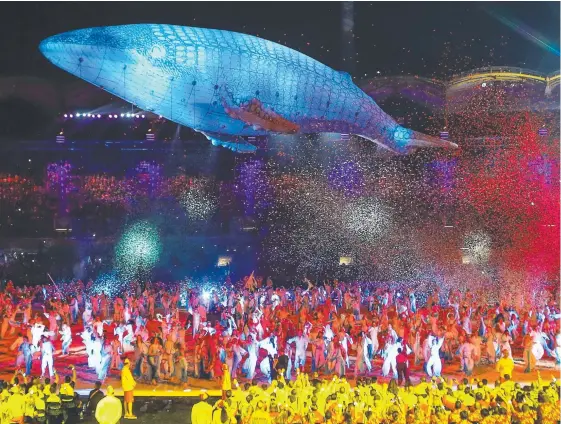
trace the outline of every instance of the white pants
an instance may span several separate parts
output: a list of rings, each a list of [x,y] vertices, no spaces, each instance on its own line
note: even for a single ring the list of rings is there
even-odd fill
[[[426,365],[426,370],[429,377],[436,376],[436,377],[440,377],[442,366],[441,360],[439,356],[431,356],[428,361]]]
[[[53,359],[52,355],[48,354],[50,355],[43,355],[42,358],[41,368],[42,370],[42,375],[44,375],[47,367],[49,368],[49,377],[53,377]]]
[[[247,370],[247,378],[251,380],[254,376],[258,357],[255,355],[250,354],[246,362],[245,366]]]
[[[295,361],[294,368],[300,368],[300,369],[303,373],[305,363],[306,361],[306,353],[299,353],[297,352],[295,356]]]
[[[396,356],[392,356],[394,357],[387,357],[384,361],[382,367],[382,373],[384,377],[388,376],[390,372],[391,371],[392,371],[396,379],[397,377],[397,367]]]

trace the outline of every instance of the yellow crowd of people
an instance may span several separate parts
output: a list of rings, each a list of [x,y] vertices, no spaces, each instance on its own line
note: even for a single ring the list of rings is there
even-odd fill
[[[376,423],[437,424],[557,424],[560,420],[560,380],[543,381],[540,376],[532,384],[523,386],[513,381],[508,373],[490,385],[485,379],[458,380],[440,378],[424,379],[418,384],[399,387],[394,379],[387,383],[379,383],[376,378],[359,379],[353,387],[345,378],[320,379],[317,374],[298,373],[295,381],[287,382],[281,374],[272,384],[245,383],[242,387],[236,380],[223,379],[223,397],[212,403],[205,392],[194,406],[191,412],[191,423],[196,424],[370,424]],[[28,381],[24,373],[17,372],[9,383],[3,383],[0,392],[0,424],[25,423],[70,423],[79,421],[80,401],[74,392],[75,372],[72,368],[72,376],[66,376],[61,385],[57,374],[52,381],[36,379]],[[114,397],[112,387],[107,387],[107,393],[95,410],[96,421],[102,424],[116,424],[122,416],[122,402]],[[134,388],[133,380],[124,375],[123,379],[131,393]],[[132,397],[129,397],[130,407],[125,410],[125,418],[132,418]]]
[[[81,402],[74,390],[76,376],[75,367],[71,366],[72,376],[66,376],[60,385],[59,375],[55,372],[53,379],[29,379],[21,370],[16,370],[10,382],[0,382],[0,424],[22,423],[26,422],[55,424],[65,422],[74,422],[78,420]]]
[[[307,374],[300,373],[294,382],[287,383],[281,376],[270,385],[245,384],[243,388],[234,381],[233,388],[224,390],[222,399],[211,404],[206,394],[201,394],[201,400],[192,408],[192,424],[240,423],[247,424],[299,423],[304,424],[326,423],[331,424],[350,423],[357,424],[391,423],[432,424],[468,424],[472,423],[489,424],[558,424],[560,419],[559,381],[544,382],[540,378],[531,385],[523,386],[511,380],[509,375],[491,384],[484,380],[446,380],[442,378],[424,379],[418,384],[401,387],[393,380],[389,383],[379,383],[376,378],[358,380],[354,387],[344,378],[334,377],[328,380],[320,380],[316,374],[310,378]]]

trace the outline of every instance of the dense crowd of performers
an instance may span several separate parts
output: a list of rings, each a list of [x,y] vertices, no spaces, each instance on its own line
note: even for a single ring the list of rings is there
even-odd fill
[[[370,284],[357,285],[334,281],[315,285],[308,281],[301,287],[274,287],[273,282],[251,276],[235,284],[228,282],[211,290],[158,283],[131,283],[123,295],[111,297],[96,291],[95,283],[79,281],[65,284],[18,288],[9,283],[0,297],[0,307],[3,311],[0,338],[9,340],[16,367],[25,369],[25,375],[30,375],[36,361],[42,378],[55,378],[55,357],[76,354],[76,349],[70,349],[74,337],[81,340],[88,358],[87,363],[100,381],[104,381],[111,369],[121,369],[125,357],[130,358],[134,376],[154,385],[164,381],[187,387],[190,376],[215,380],[276,382],[281,381],[291,387],[303,383],[313,392],[315,386],[302,376],[308,371],[319,378],[333,378],[328,387],[335,385],[351,397],[361,392],[366,385],[349,392],[345,378],[363,379],[378,375],[410,386],[409,364],[422,364],[427,377],[435,386],[442,373],[443,362],[457,364],[468,379],[477,365],[493,366],[501,377],[513,375],[513,347],[522,352],[524,371],[531,372],[543,357],[552,357],[558,367],[561,361],[560,310],[552,293],[541,293],[536,301],[523,306],[510,304],[508,299],[488,305],[484,293],[465,291],[440,292],[437,287],[419,305],[415,291],[400,292],[388,285]]]

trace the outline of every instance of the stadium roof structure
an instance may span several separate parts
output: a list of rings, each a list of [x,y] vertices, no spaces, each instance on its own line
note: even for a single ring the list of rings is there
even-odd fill
[[[417,76],[390,76],[388,77],[375,77],[362,82],[359,86],[377,102],[382,102],[388,98],[394,96],[400,96],[424,105],[429,108],[441,108],[445,106],[446,84],[441,80],[425,78]]]
[[[487,89],[498,85],[508,94],[525,99],[520,104],[519,108],[547,110],[559,109],[559,89],[560,75],[559,71],[547,74],[527,69],[514,67],[487,67],[476,69],[456,75],[448,80],[431,79],[415,76],[401,76],[377,77],[362,81],[360,87],[377,102],[382,102],[392,96],[402,97],[420,104],[431,109],[436,112],[441,111],[446,107],[448,110],[460,107],[473,95],[483,89]]]
[[[514,67],[484,67],[456,75],[448,82],[446,91],[448,96],[459,90],[467,89],[489,82],[500,82],[521,83],[536,84],[541,85],[544,89],[545,96],[552,94],[554,88],[559,87],[560,71],[557,71],[550,74],[545,74],[535,71],[527,69]]]

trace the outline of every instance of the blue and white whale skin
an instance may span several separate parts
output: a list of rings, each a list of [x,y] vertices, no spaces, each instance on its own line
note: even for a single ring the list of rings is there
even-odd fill
[[[419,146],[457,147],[455,144],[422,134],[402,127],[380,109],[374,101],[354,84],[348,74],[336,71],[305,55],[282,45],[253,36],[228,31],[161,24],[134,24],[118,26],[81,29],[52,36],[42,41],[39,47],[44,56],[55,65],[141,108],[201,132],[216,145],[224,145],[235,150],[255,150],[253,146],[240,141],[240,137],[265,135],[269,133],[346,133],[361,136],[398,153],[406,153]]]

